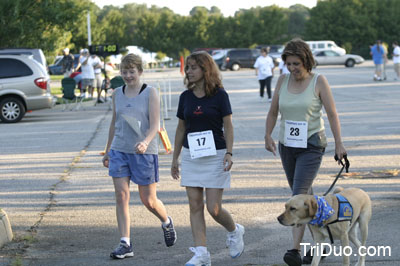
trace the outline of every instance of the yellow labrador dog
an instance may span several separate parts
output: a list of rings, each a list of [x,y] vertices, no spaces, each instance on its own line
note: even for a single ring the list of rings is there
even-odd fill
[[[365,266],[365,249],[360,249],[360,247],[365,247],[368,234],[368,224],[370,220],[372,212],[370,199],[367,193],[360,189],[356,188],[345,189],[338,187],[333,194],[329,194],[324,197],[320,197],[312,195],[297,195],[288,200],[285,206],[285,211],[278,217],[278,221],[283,225],[288,226],[294,226],[308,224],[312,233],[317,248],[328,244],[322,244],[326,238],[329,238],[329,230],[332,239],[340,239],[342,251],[349,246],[349,240],[356,246],[358,254],[358,259],[357,266]],[[315,248],[312,261],[312,266],[318,266],[321,259],[322,248],[319,252]],[[344,252],[343,261],[343,265],[350,266],[349,252]],[[361,236],[361,243],[357,236],[357,223],[359,225]]]

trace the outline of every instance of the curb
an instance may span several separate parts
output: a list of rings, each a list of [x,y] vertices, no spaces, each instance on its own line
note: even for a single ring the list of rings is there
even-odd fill
[[[0,209],[0,248],[4,246],[7,243],[13,240],[13,235],[10,222],[6,213],[4,210]]]

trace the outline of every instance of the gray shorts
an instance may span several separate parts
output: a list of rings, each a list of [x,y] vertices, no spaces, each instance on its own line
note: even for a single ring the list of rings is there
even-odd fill
[[[286,174],[289,185],[292,191],[292,195],[303,194],[313,194],[312,188],[312,184],[317,174],[320,167],[325,150],[325,148],[319,147],[312,145],[308,144],[308,148],[297,148],[287,147],[280,143],[279,144],[279,151],[283,167]]]
[[[400,73],[400,63],[395,63],[394,66],[395,71]]]
[[[89,86],[93,87],[94,79],[82,79],[81,84],[82,84],[82,88],[85,89],[87,89],[85,88]]]

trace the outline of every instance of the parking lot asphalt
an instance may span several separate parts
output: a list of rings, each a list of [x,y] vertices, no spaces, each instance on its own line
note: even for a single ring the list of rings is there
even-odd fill
[[[115,213],[115,202],[113,185],[106,169],[102,166],[100,153],[105,147],[111,115],[109,104],[97,104],[86,102],[84,110],[63,112],[61,107],[29,113],[19,124],[0,124],[0,207],[6,211],[12,224],[15,240],[0,250],[0,265],[116,265],[169,266],[184,265],[193,254],[187,249],[193,245],[189,219],[189,210],[185,191],[169,174],[172,154],[160,154],[160,182],[158,186],[158,195],[173,218],[179,239],[174,247],[165,247],[159,222],[140,202],[137,189],[132,185],[131,203],[132,235],[135,257],[114,262],[107,257],[119,241]],[[339,179],[338,184],[343,187],[358,187],[363,189],[371,196],[373,211],[367,244],[372,253],[382,247],[390,247],[391,254],[367,256],[366,265],[397,265],[400,260],[399,240],[400,198],[400,177],[395,175],[400,166],[400,82],[394,80],[394,71],[388,66],[388,80],[381,82],[372,81],[373,67],[370,61],[352,68],[336,67],[318,67],[315,71],[325,75],[330,83],[341,122],[343,141],[349,155],[351,175]],[[231,188],[224,192],[223,206],[231,212],[236,222],[245,226],[245,252],[237,259],[231,259],[225,246],[226,232],[206,213],[208,244],[214,266],[285,265],[282,258],[287,249],[291,249],[291,229],[278,224],[276,217],[284,210],[284,205],[290,194],[280,160],[264,149],[264,139],[265,118],[270,104],[259,99],[257,82],[254,70],[245,69],[236,72],[230,71],[222,72],[224,86],[229,94],[232,106],[235,137]],[[165,124],[169,137],[173,143],[177,123],[176,112],[179,94],[184,90],[182,74],[177,69],[170,71],[146,71],[142,77],[145,82],[168,90],[170,85],[171,93],[163,99],[172,104],[166,106]],[[334,141],[325,115],[329,142],[319,174],[314,184],[314,192],[321,195],[326,191],[340,169],[334,160]],[[330,255],[320,265],[341,265],[341,257]],[[303,242],[312,242],[311,235],[307,231]],[[355,264],[357,257],[353,256],[350,261]],[[273,132],[276,140],[279,127]],[[276,71],[273,86],[277,79]]]

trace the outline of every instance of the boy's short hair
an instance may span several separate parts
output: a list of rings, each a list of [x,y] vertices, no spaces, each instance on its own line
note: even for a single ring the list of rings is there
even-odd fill
[[[137,68],[139,72],[143,72],[143,65],[141,57],[135,54],[131,53],[126,55],[121,59],[120,70],[125,69],[127,69],[135,67]]]

